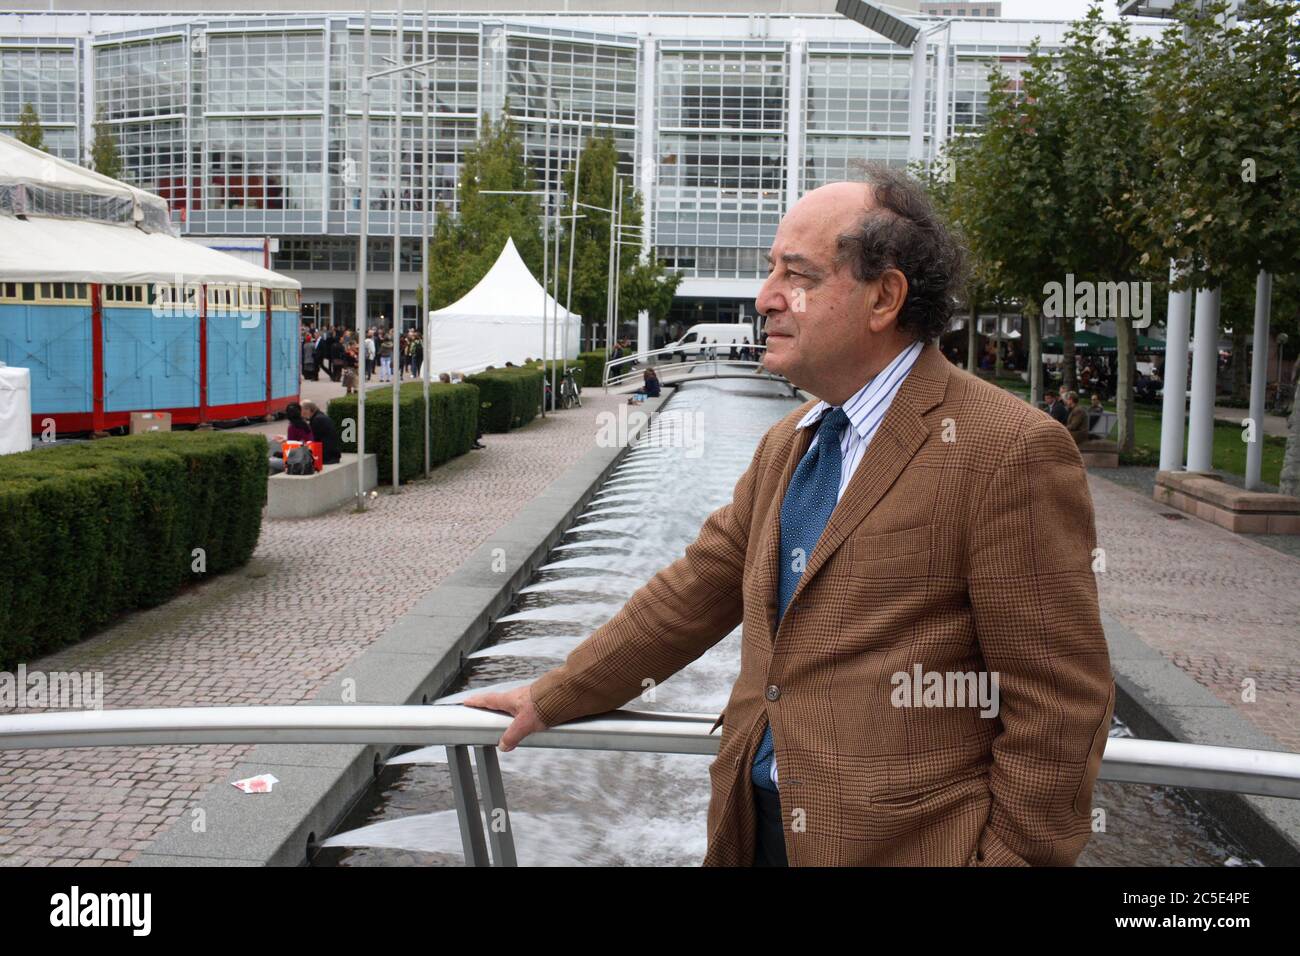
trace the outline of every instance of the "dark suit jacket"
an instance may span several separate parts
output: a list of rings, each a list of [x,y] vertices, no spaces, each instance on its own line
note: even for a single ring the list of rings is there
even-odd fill
[[[335,464],[341,460],[341,446],[335,424],[323,411],[319,411],[308,421],[314,440],[322,443],[323,464]]]

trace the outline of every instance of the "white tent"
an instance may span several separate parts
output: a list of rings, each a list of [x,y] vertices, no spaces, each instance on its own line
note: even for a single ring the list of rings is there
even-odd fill
[[[297,281],[175,235],[166,202],[158,196],[28,146],[11,137],[0,135],[0,281],[88,282],[106,284],[202,283],[255,285],[270,288],[300,289]]]
[[[91,282],[105,284],[204,283],[299,289],[300,282],[200,244],[159,232],[147,233],[131,225],[82,220],[35,217],[20,219],[0,213],[0,281]]]
[[[152,233],[176,234],[170,220],[166,201],[154,194],[103,175],[27,145],[10,136],[0,134],[0,211],[8,214],[132,224]]]
[[[575,360],[579,352],[580,316],[569,312],[542,289],[520,256],[512,239],[508,239],[496,262],[475,287],[455,303],[429,314],[425,346],[432,376],[451,371],[475,372],[490,364],[501,368],[507,360],[520,365],[527,358],[553,357],[558,353]],[[547,338],[543,350],[543,329]]]

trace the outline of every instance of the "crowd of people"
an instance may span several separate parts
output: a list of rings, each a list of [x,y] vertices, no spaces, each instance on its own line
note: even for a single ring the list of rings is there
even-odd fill
[[[358,388],[359,370],[368,382],[378,374],[377,382],[384,382],[419,377],[425,351],[420,334],[413,328],[395,339],[393,330],[376,326],[368,329],[365,338],[358,344],[355,330],[344,327],[315,327],[308,325],[303,328],[302,351],[303,377],[316,382],[322,371],[333,381],[342,383],[349,395]]]

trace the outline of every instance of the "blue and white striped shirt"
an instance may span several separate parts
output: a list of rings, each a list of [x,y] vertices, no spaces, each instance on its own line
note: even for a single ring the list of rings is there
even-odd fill
[[[849,420],[850,427],[843,429],[841,437],[842,469],[837,501],[841,499],[890,405],[924,347],[924,343],[917,341],[905,349],[887,366],[846,401],[842,407]],[[802,429],[815,425],[832,406],[822,400],[808,412],[795,428]],[[778,780],[776,759],[774,754],[771,765],[771,780],[775,786]],[[811,448],[818,440],[814,437]]]
[[[895,396],[923,349],[924,343],[917,341],[906,348],[887,366],[846,401],[842,407],[852,427],[844,429],[841,435],[842,471],[837,501],[841,498]],[[815,425],[832,406],[823,401],[812,408],[796,427],[801,429]]]

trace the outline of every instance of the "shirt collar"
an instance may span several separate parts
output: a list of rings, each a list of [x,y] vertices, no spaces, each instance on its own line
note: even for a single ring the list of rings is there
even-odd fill
[[[879,422],[892,399],[916,361],[925,345],[919,340],[914,342],[897,355],[886,368],[869,380],[841,406],[855,429],[862,438],[866,439]],[[832,406],[820,400],[797,425],[797,430],[815,425]]]

